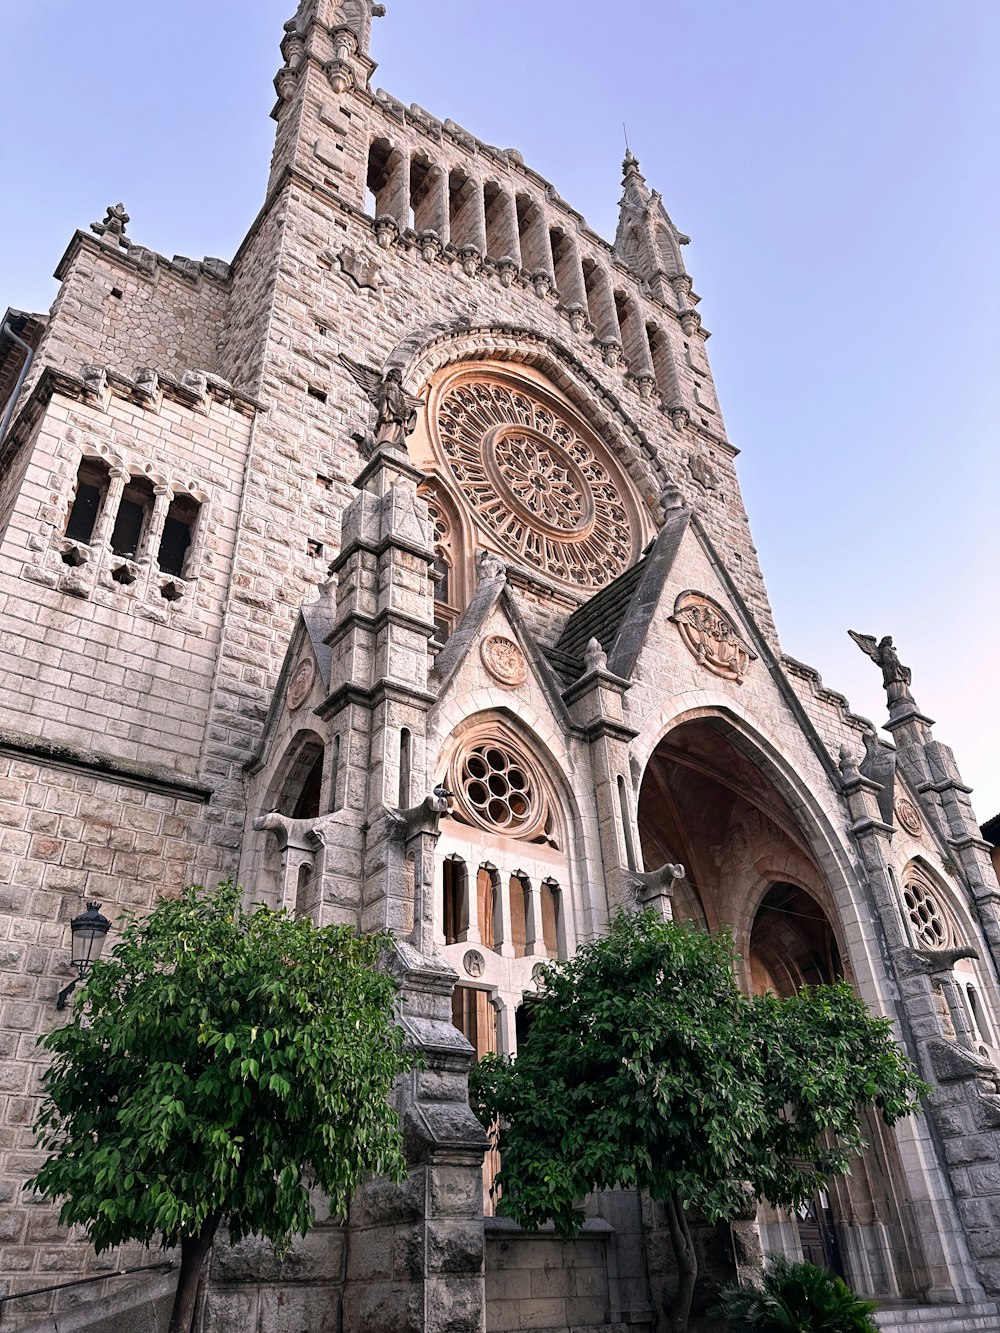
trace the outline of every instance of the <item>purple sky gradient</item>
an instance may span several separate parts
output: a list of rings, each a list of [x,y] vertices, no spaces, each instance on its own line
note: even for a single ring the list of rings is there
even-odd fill
[[[615,232],[624,121],[647,178],[693,243],[685,254],[712,338],[709,351],[731,437],[784,648],[812,665],[861,712],[880,722],[886,716],[879,674],[847,638],[846,628],[894,636],[922,708],[938,720],[937,737],[954,747],[982,820],[1000,811],[996,682],[999,659],[1000,481],[997,464],[1000,340],[1000,175],[1000,4],[987,0],[641,0],[610,7],[587,0],[396,0],[375,28],[376,83],[502,147],[515,146],[602,235]],[[231,256],[262,200],[273,130],[270,118],[281,28],[294,0],[176,0],[169,6],[82,6],[78,0],[0,0],[7,131],[0,144],[0,307],[47,309],[56,288],[50,276],[74,229],[102,216],[107,203],[124,199],[136,241],[167,254]]]

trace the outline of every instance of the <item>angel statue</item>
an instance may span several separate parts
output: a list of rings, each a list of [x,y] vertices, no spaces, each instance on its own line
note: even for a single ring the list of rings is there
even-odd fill
[[[875,637],[849,630],[848,633],[857,646],[881,668],[889,706],[902,702],[914,703],[910,688],[912,675],[910,669],[901,663],[893,645],[892,636],[885,636],[877,644]]]
[[[376,425],[374,446],[387,445],[404,449],[406,439],[415,429],[418,409],[423,405],[421,400],[407,393],[403,386],[401,369],[392,366],[384,375],[375,368],[363,365],[340,353],[341,361],[376,409]]]

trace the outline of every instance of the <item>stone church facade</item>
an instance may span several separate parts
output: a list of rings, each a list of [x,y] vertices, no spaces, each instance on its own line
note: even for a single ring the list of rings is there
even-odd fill
[[[631,154],[625,159],[619,233],[608,244],[520,157],[371,87],[369,0],[303,0],[281,41],[274,157],[265,203],[233,261],[169,259],[141,247],[120,207],[69,243],[51,313],[7,312],[0,350],[0,1210],[0,1324],[69,1329],[157,1300],[170,1274],[105,1275],[158,1259],[135,1250],[98,1257],[21,1186],[37,1164],[31,1132],[39,1067],[35,1039],[59,1021],[54,998],[68,980],[69,921],[93,899],[113,921],[184,885],[239,875],[252,899],[395,936],[402,1020],[426,1061],[399,1092],[412,1175],[400,1190],[372,1182],[345,1221],[327,1219],[281,1264],[259,1245],[217,1246],[199,1317],[204,1330],[477,1330],[651,1328],[673,1282],[668,1238],[657,1212],[627,1192],[592,1198],[583,1235],[571,1246],[495,1217],[487,1188],[495,1164],[466,1100],[469,1062],[490,1049],[515,1053],[539,965],[602,933],[615,910],[641,903],[734,935],[747,987],[780,992],[845,975],[875,1011],[886,1014],[933,1090],[925,1114],[888,1131],[873,1119],[870,1150],[849,1176],[794,1217],[767,1210],[700,1237],[707,1274],[733,1273],[763,1250],[816,1258],[886,1304],[885,1327],[1000,1328],[1000,890],[956,763],[918,707],[890,643],[862,640],[885,673],[892,746],[779,644],[709,366],[682,237]]]

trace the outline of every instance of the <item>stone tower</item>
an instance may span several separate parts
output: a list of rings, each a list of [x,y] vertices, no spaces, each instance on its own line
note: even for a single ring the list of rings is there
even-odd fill
[[[274,152],[265,201],[233,260],[164,258],[132,238],[122,206],[70,240],[51,313],[7,312],[0,347],[0,1053],[0,1278],[4,1321],[23,1328],[69,1301],[130,1310],[163,1294],[169,1274],[90,1280],[154,1260],[136,1251],[98,1258],[19,1189],[35,1166],[30,1129],[39,1070],[34,1039],[57,1022],[71,919],[92,899],[114,921],[184,883],[239,875],[251,897],[329,922],[394,932],[403,1024],[426,1060],[398,1094],[412,1172],[400,1191],[374,1181],[345,1220],[326,1219],[283,1264],[255,1245],[217,1245],[201,1314],[202,1328],[433,1331],[650,1327],[673,1281],[656,1213],[627,1192],[594,1196],[581,1240],[569,1246],[495,1218],[487,1189],[495,1164],[467,1103],[467,1068],[486,1050],[516,1051],[538,966],[602,932],[615,909],[644,902],[736,937],[746,986],[783,992],[843,975],[895,1028],[934,1090],[926,1116],[888,1131],[873,1121],[871,1150],[851,1175],[795,1218],[768,1210],[703,1238],[707,1286],[758,1246],[842,1267],[856,1288],[897,1304],[886,1327],[998,1327],[1000,891],[957,767],[882,646],[859,635],[886,673],[892,746],[779,644],[711,374],[682,236],[630,153],[625,159],[617,237],[605,241],[520,157],[371,87],[373,5],[366,0],[304,0],[282,37]]]

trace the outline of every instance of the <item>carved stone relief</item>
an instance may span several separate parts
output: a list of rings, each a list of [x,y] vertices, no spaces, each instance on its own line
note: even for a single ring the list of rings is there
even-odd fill
[[[895,804],[895,812],[900,825],[913,836],[919,836],[923,831],[923,825],[920,817],[916,809],[910,801],[901,797]]]
[[[485,960],[483,955],[477,950],[472,949],[466,952],[463,958],[463,965],[467,974],[471,977],[478,978],[482,976],[485,970]]]
[[[689,591],[678,596],[671,620],[677,625],[683,641],[699,663],[714,674],[722,678],[742,683],[749,666],[758,656],[741,636],[734,623],[723,609],[711,599],[700,593]]]
[[[718,489],[718,476],[715,470],[707,460],[698,454],[691,454],[688,458],[688,468],[694,480],[706,490],[711,491]]]
[[[315,669],[313,661],[309,658],[303,658],[293,671],[287,690],[287,703],[289,710],[295,710],[303,704],[311,691],[315,677]]]
[[[502,635],[491,635],[482,642],[480,652],[482,662],[489,674],[500,684],[509,687],[517,687],[525,682],[527,670],[526,661],[520,647],[512,640]]]

